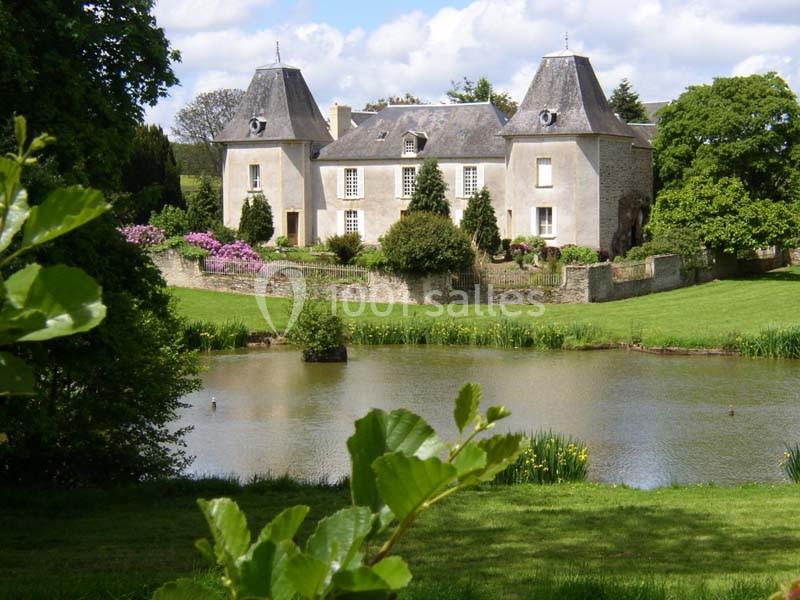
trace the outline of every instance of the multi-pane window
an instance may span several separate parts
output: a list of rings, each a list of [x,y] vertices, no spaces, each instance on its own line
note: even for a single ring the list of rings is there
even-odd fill
[[[415,167],[403,167],[402,173],[403,195],[405,197],[411,197],[413,194],[415,189],[416,171]]]
[[[256,164],[249,165],[250,190],[261,190],[261,180],[260,165]]]
[[[413,138],[407,138],[404,143],[404,150],[405,154],[414,154],[415,152],[415,142]]]
[[[539,187],[552,187],[552,163],[550,158],[537,158],[537,181],[536,185]]]
[[[358,198],[358,170],[355,168],[344,168],[345,198]]]
[[[470,197],[478,191],[478,171],[477,166],[465,166],[463,169],[463,191],[465,197]]]
[[[542,236],[550,236],[554,235],[553,207],[537,207],[537,216],[538,230],[537,235]]]
[[[358,210],[345,210],[344,226],[344,230],[345,234],[352,233],[359,233],[359,229]]]

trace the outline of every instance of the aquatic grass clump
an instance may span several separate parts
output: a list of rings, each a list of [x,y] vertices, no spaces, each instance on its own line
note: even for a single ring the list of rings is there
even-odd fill
[[[348,322],[349,337],[353,343],[369,345],[413,344],[486,346],[501,348],[531,348],[544,350],[561,349],[569,332],[568,328],[558,324],[531,325],[504,319],[493,323],[481,324],[451,320],[413,320],[398,322]]]
[[[793,483],[800,483],[800,444],[796,444],[793,446],[787,446],[781,466],[786,477]]]
[[[496,476],[494,484],[509,485],[527,483],[545,484],[586,481],[588,473],[588,447],[582,442],[551,431],[545,432],[540,431],[531,436],[526,447],[516,460]]]
[[[736,338],[737,349],[745,356],[775,358],[800,358],[800,326],[793,326],[789,327],[769,327],[754,335],[741,335]]]
[[[248,346],[249,330],[242,321],[227,321],[221,324],[204,321],[196,321],[185,324],[183,332],[183,341],[185,346],[190,349],[198,349],[206,352],[214,350],[231,350]]]

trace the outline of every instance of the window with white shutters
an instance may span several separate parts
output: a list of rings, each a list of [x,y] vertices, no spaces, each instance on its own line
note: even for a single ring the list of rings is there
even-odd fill
[[[404,144],[404,154],[414,154],[416,151],[415,144],[415,140],[409,137],[405,139]]]
[[[256,164],[249,165],[250,190],[261,190],[261,180],[260,165]]]
[[[537,218],[538,228],[537,235],[542,236],[554,236],[553,207],[537,207]]]
[[[537,158],[537,181],[536,183],[537,187],[552,187],[552,162],[550,158]]]
[[[358,198],[359,194],[358,177],[358,169],[354,168],[344,168],[345,182],[345,198]]]
[[[359,227],[358,210],[345,210],[344,227],[344,233],[359,233]]]
[[[415,189],[416,169],[415,167],[403,167],[402,173],[403,191],[403,197],[411,197],[413,194]]]
[[[470,197],[478,191],[478,170],[477,166],[465,166],[463,169],[463,187],[464,197]]]

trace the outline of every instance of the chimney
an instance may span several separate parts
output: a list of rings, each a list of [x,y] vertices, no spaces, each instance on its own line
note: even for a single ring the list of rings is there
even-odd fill
[[[350,129],[351,125],[351,107],[347,105],[342,105],[334,104],[330,110],[330,132],[334,140],[338,139]]]

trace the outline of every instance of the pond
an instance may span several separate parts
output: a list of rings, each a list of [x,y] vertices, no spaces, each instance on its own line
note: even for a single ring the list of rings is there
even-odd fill
[[[461,384],[473,380],[483,385],[483,404],[505,404],[514,413],[498,430],[529,432],[550,429],[583,439],[590,448],[590,479],[647,488],[677,483],[714,482],[720,484],[779,481],[784,442],[800,441],[800,361],[753,360],[728,357],[667,357],[620,351],[576,352],[542,352],[453,347],[380,347],[352,346],[349,364],[303,364],[296,349],[283,348],[210,356],[202,390],[188,396],[178,424],[195,427],[187,437],[188,451],[197,457],[190,471],[196,475],[234,475],[245,479],[256,474],[289,475],[299,478],[336,480],[350,471],[345,442],[353,430],[353,421],[375,406],[388,410],[403,406],[425,417],[441,434],[453,435],[453,399]],[[211,399],[217,400],[217,409],[212,412]]]

